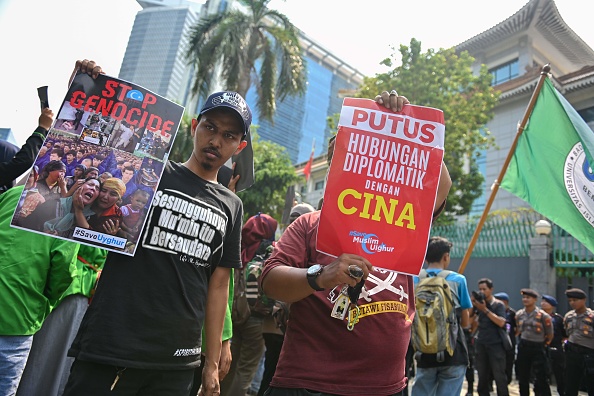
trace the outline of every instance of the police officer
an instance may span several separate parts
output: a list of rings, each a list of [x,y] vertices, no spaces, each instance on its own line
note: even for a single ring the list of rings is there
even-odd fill
[[[508,384],[510,384],[512,380],[513,368],[515,358],[516,340],[516,331],[517,327],[516,320],[516,311],[509,306],[509,295],[504,292],[499,292],[493,295],[498,300],[502,301],[505,306],[506,310],[506,330],[509,334],[512,345],[512,349],[506,352],[506,373]]]
[[[552,296],[543,294],[541,302],[541,307],[546,313],[550,315],[552,320],[554,333],[553,338],[548,347],[548,358],[550,367],[555,377],[556,386],[559,396],[565,396],[565,381],[564,377],[565,373],[565,357],[563,349],[564,330],[563,325],[563,316],[556,312],[556,308],[558,304],[557,300]]]
[[[551,318],[547,313],[536,306],[536,302],[539,294],[533,289],[521,289],[522,301],[524,308],[517,311],[516,316],[517,327],[516,334],[520,336],[516,364],[516,370],[519,382],[520,396],[530,396],[530,381],[531,369],[533,369],[535,378],[534,389],[535,394],[542,396],[550,396],[551,394],[548,382],[547,367],[547,361],[545,351],[545,345],[549,344],[553,337],[553,327]]]
[[[572,310],[567,313],[564,318],[564,326],[568,339],[566,346],[566,396],[577,396],[583,378],[586,384],[589,396],[594,396],[594,311],[586,306],[586,294],[582,289],[573,288],[565,291],[567,297]]]

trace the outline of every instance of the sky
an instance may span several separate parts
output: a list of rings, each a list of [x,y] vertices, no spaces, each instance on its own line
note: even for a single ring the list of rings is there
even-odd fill
[[[92,59],[102,66],[107,74],[117,77],[137,12],[142,8],[135,0],[103,0],[99,2],[87,0],[0,0],[0,127],[11,128],[20,147],[37,125],[40,112],[37,87],[47,85],[50,105],[56,114],[66,93],[68,80],[77,59]],[[272,0],[269,6],[287,15],[294,24],[318,44],[367,76],[387,71],[379,62],[394,53],[392,47],[398,48],[400,44],[409,44],[412,37],[422,41],[422,50],[452,47],[494,26],[521,9],[528,0],[500,0],[496,2],[469,0],[421,0],[402,2],[391,0]],[[594,2],[579,0],[557,0],[556,4],[563,19],[590,47],[594,48],[594,29],[591,28]]]

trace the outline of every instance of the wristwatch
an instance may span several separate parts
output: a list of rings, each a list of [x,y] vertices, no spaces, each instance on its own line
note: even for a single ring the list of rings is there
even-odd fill
[[[319,264],[314,264],[307,269],[307,280],[311,288],[317,291],[322,291],[326,289],[319,287],[316,281],[317,277],[322,273],[324,267]]]

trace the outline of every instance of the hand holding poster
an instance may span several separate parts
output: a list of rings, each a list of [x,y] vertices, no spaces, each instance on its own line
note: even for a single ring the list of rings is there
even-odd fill
[[[151,203],[184,111],[182,107],[139,86],[105,75],[100,75],[95,79],[86,74],[78,74],[74,79],[39,153],[11,222],[13,227],[133,255]]]
[[[356,254],[366,258],[376,267],[416,275],[420,272],[424,260],[438,186],[443,155],[445,125],[442,111],[437,109],[408,105],[399,113],[395,113],[371,100],[346,98],[343,103],[333,157],[328,176],[317,239],[317,250],[335,256],[345,253]]]

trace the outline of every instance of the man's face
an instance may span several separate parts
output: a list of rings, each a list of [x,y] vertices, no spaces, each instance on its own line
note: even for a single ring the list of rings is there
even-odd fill
[[[585,305],[586,299],[568,298],[568,302],[570,306],[573,310],[581,310],[585,308]]]
[[[486,283],[480,283],[479,286],[479,291],[483,293],[487,299],[490,299],[492,295],[492,289],[489,288]]]
[[[217,172],[220,167],[233,155],[237,154],[246,146],[247,142],[241,140],[243,136],[243,126],[239,119],[237,114],[232,110],[221,108],[215,108],[202,115],[199,121],[195,119],[192,120],[192,135],[194,139],[194,149],[192,154],[200,167],[207,172],[213,171]]]
[[[545,300],[541,300],[541,308],[546,311],[545,312],[549,313],[553,311],[554,307],[549,303]]]
[[[130,170],[125,170],[122,172],[122,176],[121,179],[125,184],[129,182],[133,176],[134,174],[134,172]]]
[[[526,294],[522,294],[522,303],[526,308],[530,308],[534,307],[536,302],[536,298],[532,296]]]
[[[80,160],[83,156],[84,155],[83,152],[79,151],[77,151],[76,156],[77,160]]]
[[[92,162],[92,166],[97,167],[101,164],[102,160],[101,160],[97,158],[93,158]]]
[[[70,163],[74,160],[74,155],[69,153],[68,155],[67,153],[67,162]]]
[[[76,178],[80,178],[84,172],[82,168],[75,168],[74,171],[74,175]]]
[[[61,156],[60,158],[57,153],[51,153],[50,156],[50,161],[59,160],[61,160]]]
[[[42,146],[39,151],[39,157],[40,157],[44,156],[47,152],[48,150],[46,146]]]

